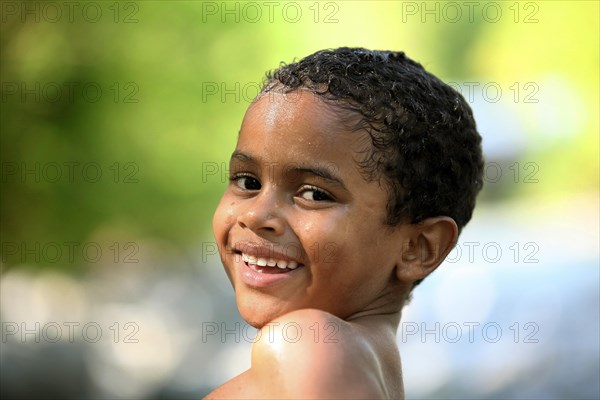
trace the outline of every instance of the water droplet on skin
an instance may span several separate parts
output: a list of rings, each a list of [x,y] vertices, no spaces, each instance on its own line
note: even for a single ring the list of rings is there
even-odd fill
[[[304,226],[304,231],[306,232],[310,232],[311,228],[312,230],[313,224],[311,221],[310,223],[306,223]]]

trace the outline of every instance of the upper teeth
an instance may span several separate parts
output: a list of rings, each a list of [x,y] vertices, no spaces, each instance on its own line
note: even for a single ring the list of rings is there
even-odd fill
[[[274,267],[276,266],[281,269],[290,268],[288,269],[293,269],[297,268],[299,264],[295,261],[276,260],[271,258],[256,257],[242,253],[242,260],[247,263],[252,265],[255,264],[259,266],[265,266]]]

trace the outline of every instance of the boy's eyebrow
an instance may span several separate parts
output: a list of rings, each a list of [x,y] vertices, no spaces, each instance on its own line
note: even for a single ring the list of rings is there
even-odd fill
[[[330,183],[338,185],[345,189],[345,186],[341,178],[338,177],[330,168],[319,166],[305,166],[294,163],[285,169],[285,174],[293,173],[298,174],[311,174],[319,177],[329,182]],[[231,157],[231,160],[237,160],[245,162],[250,162],[254,164],[259,164],[258,160],[248,154],[238,151],[234,151]]]
[[[245,153],[238,151],[234,151],[231,156],[230,162],[236,159],[240,161],[251,162],[256,164],[258,163],[256,159],[255,159],[251,156]]]
[[[345,189],[345,186],[340,178],[335,175],[329,168],[317,166],[295,166],[286,169],[286,173],[290,173],[290,172],[302,174],[311,174],[319,177],[332,184],[338,185]]]

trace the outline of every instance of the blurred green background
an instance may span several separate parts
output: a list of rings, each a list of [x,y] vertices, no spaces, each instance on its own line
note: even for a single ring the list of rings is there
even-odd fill
[[[520,160],[534,160],[541,166],[534,194],[545,200],[572,191],[594,190],[598,184],[598,2],[550,2],[501,4],[502,16],[496,21],[496,8],[473,7],[471,23],[468,6],[460,6],[462,19],[452,23],[456,11],[445,3],[393,2],[348,2],[298,3],[299,18],[295,7],[260,7],[243,3],[150,1],[135,3],[99,2],[85,9],[83,2],[71,12],[62,2],[51,8],[43,2],[3,3],[1,72],[2,76],[1,152],[2,162],[2,238],[19,243],[85,241],[104,230],[131,242],[147,236],[165,239],[182,251],[210,237],[210,218],[225,184],[221,168],[232,150],[242,117],[266,70],[319,50],[343,45],[403,50],[447,82],[477,82],[472,92],[488,83],[488,99],[506,101],[523,120],[519,141],[529,144],[519,156]],[[81,258],[76,262],[37,266],[74,270],[86,268]],[[510,184],[503,191],[508,195],[526,195],[527,186]],[[20,254],[2,261],[6,268],[19,264]],[[552,129],[552,135],[544,133],[546,125]],[[514,132],[499,132],[512,137]]]
[[[181,300],[193,315],[195,301],[203,301],[207,314],[221,316],[217,297],[227,302],[227,313],[238,319],[226,284],[215,289],[215,280],[223,281],[212,244],[211,217],[226,183],[225,164],[233,148],[241,120],[266,71],[324,48],[347,46],[402,50],[437,76],[461,90],[473,108],[483,137],[487,163],[486,182],[477,210],[506,210],[505,220],[518,220],[536,210],[544,210],[537,221],[551,219],[560,227],[577,217],[562,212],[562,205],[575,201],[584,221],[591,220],[585,234],[592,241],[586,252],[597,262],[599,159],[599,3],[595,1],[422,2],[382,1],[291,2],[109,1],[76,2],[2,1],[0,71],[2,85],[0,111],[1,203],[0,208],[4,321],[39,321],[18,316],[14,303],[27,303],[25,296],[42,296],[69,288],[81,298],[97,278],[105,285],[86,300],[91,304],[115,302],[113,285],[138,288],[149,276],[198,282],[200,294]],[[58,385],[57,393],[99,393],[119,397],[156,395],[174,373],[174,367],[164,376],[141,381],[140,387],[153,387],[157,392],[110,392],[96,380],[96,391]],[[226,371],[211,380],[198,371],[196,394],[228,378]],[[53,276],[47,292],[27,292],[41,276]],[[139,302],[135,291],[123,296],[131,303]],[[492,237],[498,226],[486,226]],[[45,321],[58,319],[48,311]],[[77,314],[83,319],[94,313]]]

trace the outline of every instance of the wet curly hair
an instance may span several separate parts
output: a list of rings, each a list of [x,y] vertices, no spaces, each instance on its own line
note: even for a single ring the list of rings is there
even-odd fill
[[[483,184],[482,174],[484,165],[481,147],[481,137],[478,133],[471,109],[461,94],[425,70],[423,66],[407,57],[403,52],[383,51],[344,47],[339,49],[322,50],[290,64],[283,63],[275,70],[267,73],[261,93],[279,90],[290,92],[300,89],[308,90],[319,96],[339,110],[349,111],[355,121],[354,130],[365,130],[369,133],[372,144],[359,164],[367,179],[383,179],[388,190],[387,225],[394,226],[403,221],[417,223],[429,217],[448,216],[454,219],[460,231],[471,218],[477,195]]]

